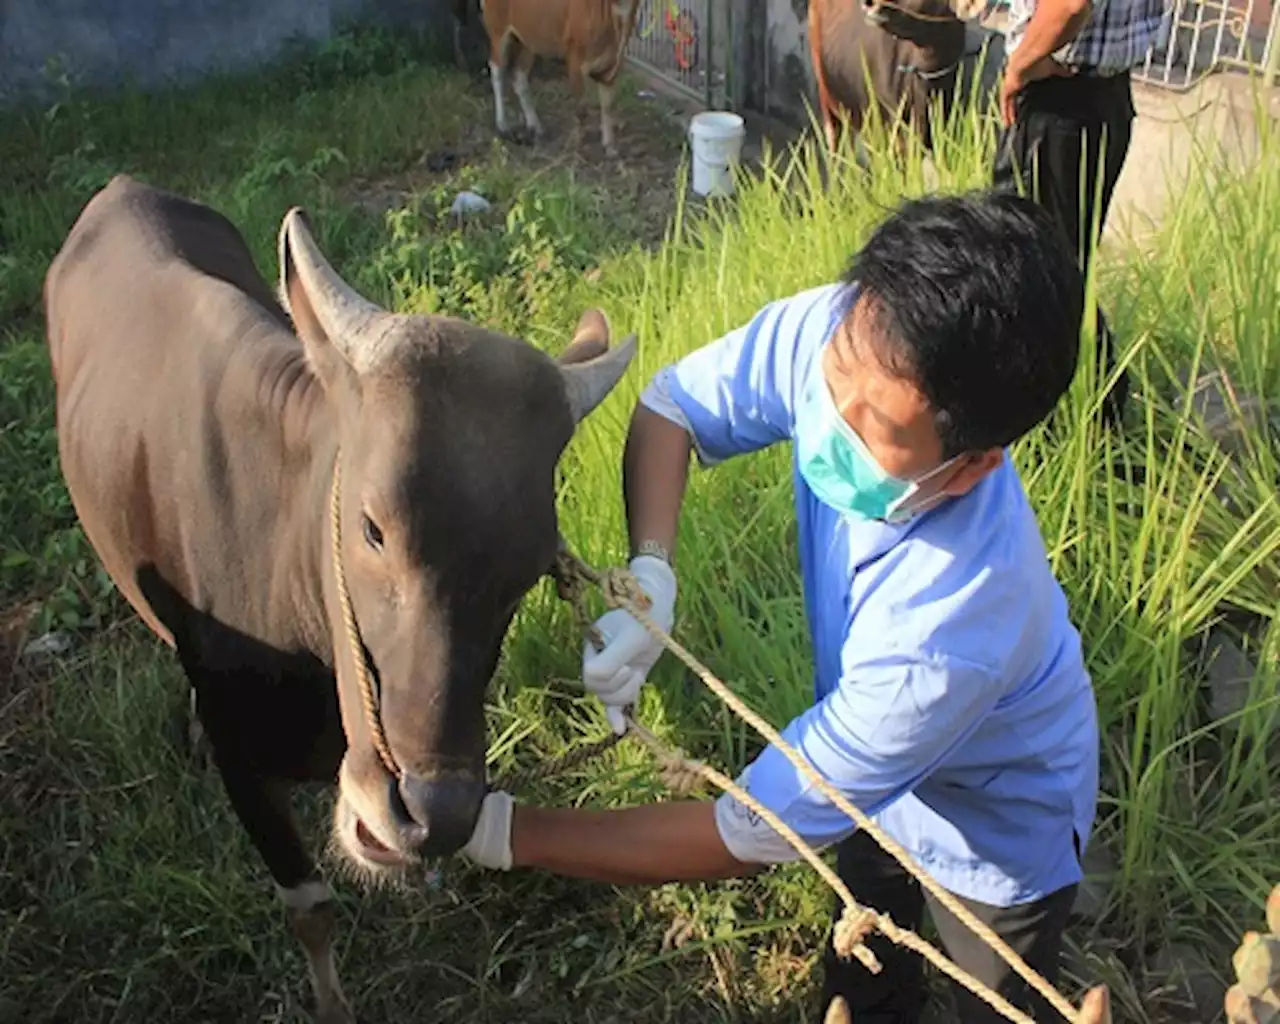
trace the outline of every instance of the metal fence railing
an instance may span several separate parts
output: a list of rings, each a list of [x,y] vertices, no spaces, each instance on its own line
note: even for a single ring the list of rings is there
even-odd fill
[[[708,107],[723,105],[727,92],[727,73],[733,0],[641,0],[627,53],[629,59]]]
[[[1216,70],[1227,68],[1268,72],[1274,80],[1280,20],[1277,16],[1277,0],[1169,0],[1161,33],[1143,65],[1135,71],[1135,79],[1177,91],[1188,89]]]

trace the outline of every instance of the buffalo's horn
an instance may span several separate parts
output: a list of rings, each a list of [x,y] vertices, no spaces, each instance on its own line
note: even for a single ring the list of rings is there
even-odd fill
[[[579,423],[605,399],[620,379],[633,358],[636,336],[632,333],[619,345],[587,361],[560,366],[574,423]]]
[[[340,277],[316,245],[305,210],[293,206],[285,215],[278,238],[280,269],[284,299],[288,305],[288,272],[291,265],[295,270],[313,314],[330,341],[359,373],[378,361],[380,344],[387,332],[374,326],[380,321],[391,321],[392,315],[362,296]]]

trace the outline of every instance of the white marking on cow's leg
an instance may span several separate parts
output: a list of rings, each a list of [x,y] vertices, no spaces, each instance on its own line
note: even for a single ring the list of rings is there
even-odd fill
[[[189,755],[196,764],[210,771],[214,766],[211,742],[199,717],[197,694],[193,685],[189,691],[189,702],[186,720],[186,733]]]
[[[307,911],[319,904],[332,900],[332,891],[327,882],[321,879],[311,879],[294,888],[288,889],[276,884],[277,893],[287,909],[294,911]]]
[[[514,90],[521,106],[526,124],[535,136],[542,136],[543,129],[533,103],[529,80],[529,69],[517,65],[514,72]]]
[[[491,61],[489,65],[491,73],[491,77],[495,103],[495,117],[496,127],[499,134],[505,134],[508,130],[503,89],[504,91],[505,70],[501,65]]]
[[[615,85],[601,82],[598,85],[601,116],[601,132],[604,149],[609,156],[616,156],[617,152],[614,139],[614,121],[612,115],[612,109],[615,91]]]
[[[291,889],[277,888],[286,909],[286,917],[291,931],[303,947],[307,957],[315,1005],[316,1024],[355,1024],[355,1018],[340,983],[333,956],[332,943],[335,922],[331,890],[325,881],[313,879]]]

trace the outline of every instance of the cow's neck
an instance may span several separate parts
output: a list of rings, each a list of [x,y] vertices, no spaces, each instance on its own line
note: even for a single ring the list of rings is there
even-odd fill
[[[327,664],[332,662],[332,638],[325,598],[332,591],[332,570],[329,501],[333,465],[338,448],[337,418],[320,382],[310,370],[301,347],[293,340],[286,344],[242,348],[249,370],[259,383],[257,397],[264,423],[276,424],[279,483],[272,496],[277,505],[278,527],[271,552],[273,589],[272,602],[281,630]]]

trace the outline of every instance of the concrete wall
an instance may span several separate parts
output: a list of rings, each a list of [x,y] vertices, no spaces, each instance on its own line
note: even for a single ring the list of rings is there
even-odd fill
[[[766,114],[797,125],[807,125],[809,116],[807,106],[817,113],[817,95],[807,36],[808,0],[763,0],[764,50],[765,86],[762,98]]]
[[[77,83],[109,86],[129,78],[146,88],[194,78],[213,69],[242,69],[270,61],[290,39],[323,40],[349,19],[392,22],[450,31],[450,0],[0,0],[0,105],[49,96],[53,87],[45,70],[47,62],[58,60]]]

